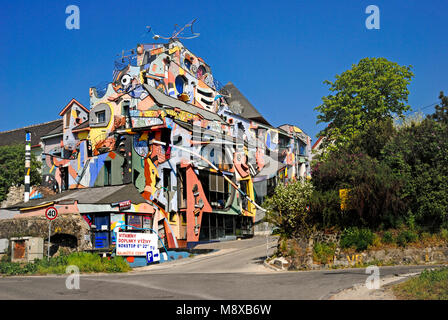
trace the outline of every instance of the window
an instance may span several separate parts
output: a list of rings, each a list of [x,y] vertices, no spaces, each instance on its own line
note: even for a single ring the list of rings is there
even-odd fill
[[[243,192],[247,194],[248,184],[247,180],[240,180],[240,188]],[[248,201],[246,197],[241,196],[242,200],[242,207],[244,210],[248,210]]]
[[[104,110],[102,111],[96,112],[95,114],[97,119],[97,123],[104,123],[106,121],[105,112]]]
[[[104,179],[104,186],[110,186],[111,184],[111,161],[105,161],[104,164],[104,170],[105,174]]]
[[[71,113],[71,109],[69,110],[67,110],[65,116],[65,128],[68,128],[70,125]]]
[[[171,169],[163,168],[163,183],[164,191],[171,191]]]
[[[184,168],[180,168],[178,165],[177,170],[178,174],[177,175],[178,181],[177,179],[177,183],[178,193],[177,191],[178,199],[178,207],[179,209],[183,209],[187,207],[187,203],[186,198],[187,200],[186,187],[186,169]]]
[[[127,221],[128,230],[141,230],[143,222],[143,217],[140,215],[126,215]]]
[[[178,93],[179,94],[185,93],[184,92],[184,88],[186,83],[188,83],[187,79],[184,77],[180,75],[178,75],[175,79],[175,86]]]
[[[226,179],[222,175],[212,172],[204,170],[199,171],[199,178],[201,182],[203,189],[212,208],[217,209],[224,209],[228,200],[230,196],[230,185]]]

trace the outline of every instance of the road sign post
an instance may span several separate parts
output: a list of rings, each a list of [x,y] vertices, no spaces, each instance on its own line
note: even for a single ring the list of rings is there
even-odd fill
[[[50,239],[51,235],[51,222],[57,217],[58,213],[57,209],[54,207],[50,207],[46,209],[45,214],[46,217],[49,221],[48,240],[47,259],[47,261],[49,261],[50,253],[50,247],[51,243]]]

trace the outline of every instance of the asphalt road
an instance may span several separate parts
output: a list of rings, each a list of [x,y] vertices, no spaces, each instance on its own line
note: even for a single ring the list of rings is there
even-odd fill
[[[328,299],[331,294],[359,283],[364,283],[369,275],[365,273],[365,269],[352,269],[321,271],[293,272],[280,272],[264,267],[263,263],[267,250],[272,253],[275,246],[275,239],[262,236],[251,239],[204,245],[201,247],[212,247],[218,250],[209,254],[146,267],[124,274],[84,274],[80,276],[80,289],[66,289],[66,275],[54,276],[0,277],[0,299],[35,299],[39,300],[68,299],[125,299],[136,300],[143,299],[174,300],[199,299],[252,300],[265,299],[280,300],[303,299]],[[398,267],[380,267],[380,277],[386,277],[392,275],[414,273],[423,270],[423,266],[402,266]]]

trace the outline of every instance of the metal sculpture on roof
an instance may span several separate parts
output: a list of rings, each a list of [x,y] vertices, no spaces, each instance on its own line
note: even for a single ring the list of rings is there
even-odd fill
[[[175,28],[172,35],[169,37],[164,37],[153,32],[151,27],[147,25],[148,31],[153,33],[153,39],[155,40],[162,39],[166,40],[193,39],[199,36],[200,34],[193,31],[193,28],[194,24],[197,20],[197,18],[195,18],[189,23],[180,28],[179,25],[175,24]],[[188,30],[189,30],[191,34],[190,35],[184,34],[184,32],[188,32]],[[189,28],[187,31],[184,29]]]

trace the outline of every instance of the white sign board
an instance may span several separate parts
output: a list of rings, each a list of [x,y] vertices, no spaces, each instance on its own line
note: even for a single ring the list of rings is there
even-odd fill
[[[158,238],[156,234],[142,233],[121,232],[117,232],[116,245],[116,254],[119,256],[147,256],[147,251],[156,251],[158,248]]]

